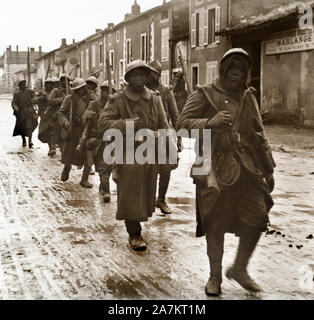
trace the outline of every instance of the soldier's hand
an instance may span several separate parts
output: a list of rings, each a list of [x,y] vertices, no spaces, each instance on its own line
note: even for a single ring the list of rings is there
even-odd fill
[[[214,117],[207,122],[207,127],[210,128],[217,128],[227,126],[232,124],[232,121],[230,113],[227,111],[219,111]]]
[[[69,121],[64,122],[64,125],[63,126],[66,131],[70,131],[71,129],[71,125]]]
[[[84,114],[84,118],[86,119],[90,119],[91,120],[96,118],[96,113],[94,111],[90,110],[86,110]]]

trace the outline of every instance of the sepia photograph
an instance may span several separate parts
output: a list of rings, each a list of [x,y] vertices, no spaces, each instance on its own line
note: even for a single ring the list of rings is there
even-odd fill
[[[103,315],[121,318],[180,315],[184,316],[209,315],[211,303],[230,301],[283,300],[314,300],[314,0],[89,0],[1,0],[0,20],[0,300],[71,301],[94,300],[106,302]],[[151,301],[150,309],[141,306],[141,302]]]

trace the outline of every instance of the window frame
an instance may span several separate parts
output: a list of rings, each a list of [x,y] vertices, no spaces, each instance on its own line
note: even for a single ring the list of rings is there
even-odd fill
[[[164,27],[166,28],[161,28],[161,62],[167,62],[169,59],[169,46],[170,28],[168,27]],[[167,41],[164,41],[164,38],[166,34],[167,36]],[[167,50],[167,54],[165,57],[164,54]],[[163,32],[163,31],[167,30],[167,33]]]
[[[147,33],[142,33],[140,36],[140,59],[146,62],[147,60]],[[144,49],[142,45],[143,44],[142,40],[144,37],[145,41],[144,39],[144,47],[145,45]],[[142,59],[143,57],[143,52],[144,54],[144,59]]]

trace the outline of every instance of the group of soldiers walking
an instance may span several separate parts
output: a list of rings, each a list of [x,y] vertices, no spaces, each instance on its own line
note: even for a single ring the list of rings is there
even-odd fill
[[[234,233],[240,237],[238,252],[234,265],[227,271],[227,277],[235,280],[245,289],[257,292],[260,288],[248,274],[246,268],[262,231],[265,231],[268,221],[268,213],[273,204],[270,194],[274,188],[273,169],[275,165],[265,136],[258,106],[252,88],[247,87],[251,62],[249,56],[243,49],[230,49],[224,56],[220,65],[220,77],[215,83],[197,88],[188,98],[182,112],[179,114],[175,98],[171,89],[162,85],[160,81],[162,66],[157,60],[148,64],[143,61],[135,60],[128,64],[124,75],[125,85],[118,91],[111,82],[105,81],[100,86],[100,95],[97,94],[98,82],[95,77],[89,77],[86,81],[80,78],[70,79],[64,74],[58,79],[46,79],[44,90],[37,95],[27,88],[24,81],[19,82],[19,89],[14,95],[12,106],[17,119],[14,135],[22,135],[24,147],[26,144],[25,136],[29,138],[29,148],[33,146],[31,138],[37,122],[33,104],[38,105],[38,112],[40,119],[38,140],[49,145],[48,157],[55,156],[57,144],[61,152],[61,161],[64,165],[61,175],[61,181],[67,181],[73,165],[84,168],[80,184],[87,189],[92,187],[88,180],[93,164],[100,177],[99,191],[105,202],[110,201],[109,178],[111,173],[117,185],[117,208],[116,219],[124,221],[129,238],[130,247],[135,251],[147,250],[147,244],[142,235],[141,222],[147,221],[152,215],[156,206],[165,214],[172,213],[165,200],[171,174],[175,166],[155,163],[139,163],[135,156],[135,163],[107,164],[104,160],[104,149],[109,142],[102,141],[105,133],[108,129],[118,129],[125,137],[127,124],[132,121],[135,131],[145,129],[154,134],[160,129],[212,129],[212,164],[209,176],[191,176],[196,186],[197,236],[207,235],[207,252],[210,264],[210,276],[205,288],[206,295],[219,295],[221,291],[224,232]],[[177,138],[177,152],[182,150],[181,140]],[[158,174],[159,184],[157,202],[156,197]],[[127,155],[123,145],[123,159]],[[135,147],[142,143],[135,140]],[[71,81],[71,90],[67,89]],[[199,140],[198,147],[203,146]]]

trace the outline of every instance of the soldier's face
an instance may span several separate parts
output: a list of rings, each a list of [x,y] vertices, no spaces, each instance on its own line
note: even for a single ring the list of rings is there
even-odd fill
[[[227,74],[226,76],[228,80],[234,83],[241,83],[246,80],[245,79],[246,73],[245,75],[245,70],[241,62],[239,61],[235,61],[231,66],[227,72]]]
[[[129,77],[129,83],[132,88],[137,89],[143,89],[147,81],[147,75],[145,70],[143,69],[138,68],[131,71]]]
[[[90,90],[95,91],[97,87],[94,83],[90,82],[86,82],[88,83],[85,85],[87,85],[87,89]]]
[[[59,81],[55,81],[57,82],[54,82],[54,88],[58,88],[60,86],[60,82]]]
[[[109,94],[109,88],[107,87],[102,87],[101,91],[101,95],[102,99],[106,100],[108,98]]]
[[[20,84],[19,87],[21,90],[25,90],[26,88],[26,83],[24,82]]]
[[[54,85],[55,84],[48,82],[50,83],[46,83],[45,86],[45,90],[47,91],[51,91],[53,89]]]
[[[78,95],[82,97],[83,96],[87,93],[87,88],[88,87],[84,86],[80,88],[76,90],[75,90],[77,94]]]
[[[62,87],[65,88],[66,86],[66,79],[65,78],[61,78],[60,81]]]

